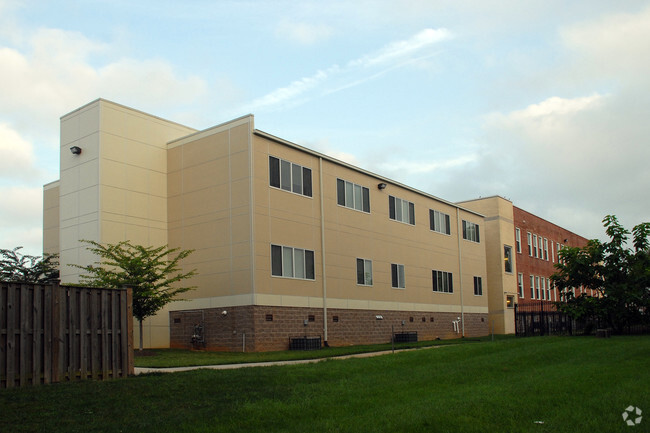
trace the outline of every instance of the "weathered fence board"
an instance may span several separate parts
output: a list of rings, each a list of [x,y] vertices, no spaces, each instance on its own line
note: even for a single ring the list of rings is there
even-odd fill
[[[132,296],[130,289],[115,290],[51,285],[0,282],[0,388],[9,388],[17,386],[33,386],[66,380],[105,379],[123,377],[133,373]]]

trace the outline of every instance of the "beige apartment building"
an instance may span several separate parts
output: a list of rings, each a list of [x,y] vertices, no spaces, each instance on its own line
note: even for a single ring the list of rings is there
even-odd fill
[[[460,206],[255,129],[252,114],[200,131],[101,99],[61,117],[61,179],[44,186],[44,252],[60,254],[62,283],[77,283],[80,271],[69,264],[88,264],[95,261],[79,240],[113,243],[125,240],[144,245],[177,247],[195,250],[183,263],[185,270],[197,269],[197,276],[184,283],[198,287],[145,322],[145,347],[189,347],[198,324],[207,349],[260,351],[288,349],[290,337],[318,337],[329,345],[389,342],[392,333],[417,333],[420,340],[485,335],[489,332],[488,307],[489,277],[486,264],[486,222],[480,211]]]

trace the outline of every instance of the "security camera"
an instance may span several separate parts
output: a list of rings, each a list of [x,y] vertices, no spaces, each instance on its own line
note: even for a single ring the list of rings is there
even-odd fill
[[[223,310],[221,314],[224,316],[225,316],[229,313],[225,310]]]

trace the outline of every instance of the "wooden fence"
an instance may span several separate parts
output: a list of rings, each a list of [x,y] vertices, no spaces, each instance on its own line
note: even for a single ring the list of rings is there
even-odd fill
[[[0,282],[0,388],[10,388],[18,386],[33,386],[56,382],[89,379],[105,379],[123,377],[133,373],[133,344],[132,293],[130,289],[117,290],[63,286]]]

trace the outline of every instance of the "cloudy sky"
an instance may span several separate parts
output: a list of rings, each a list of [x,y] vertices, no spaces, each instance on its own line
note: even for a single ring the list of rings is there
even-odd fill
[[[603,238],[602,217],[615,213],[627,228],[650,219],[650,1],[486,1],[259,1],[40,1],[0,0],[0,249],[23,245],[28,253],[41,254],[42,185],[58,178],[59,118],[99,96],[200,130],[252,112],[257,128],[381,174],[452,202],[497,194],[512,200],[516,205],[589,238]]]

